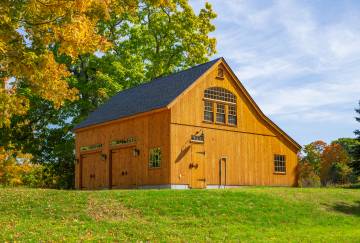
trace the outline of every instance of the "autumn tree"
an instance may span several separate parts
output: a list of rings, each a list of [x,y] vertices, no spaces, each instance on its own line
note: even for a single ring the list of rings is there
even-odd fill
[[[299,177],[298,182],[299,186],[320,186],[320,178],[321,160],[322,154],[324,150],[327,145],[325,142],[319,140],[306,145],[305,145],[301,152],[299,160],[298,171],[298,175]]]
[[[340,184],[349,183],[350,177],[352,171],[349,165],[350,161],[350,157],[346,150],[345,150],[341,144],[334,142],[329,145],[325,146],[325,147],[321,155],[321,164],[320,175],[321,181],[323,185],[332,184]]]
[[[323,152],[327,145],[326,143],[320,140],[316,141],[304,146],[303,152],[304,156],[302,157],[302,161],[307,163],[312,166],[315,173],[315,174],[320,175],[321,161],[321,157]]]
[[[49,0],[42,1],[38,0],[19,1],[3,0],[0,7],[0,75],[1,79],[0,94],[0,127],[10,125],[10,119],[13,114],[21,115],[25,113],[28,108],[28,101],[25,96],[17,91],[19,85],[26,84],[29,91],[53,103],[54,107],[58,108],[67,100],[74,101],[77,97],[77,89],[69,87],[65,79],[72,75],[64,64],[57,62],[53,51],[55,46],[58,55],[64,54],[75,59],[79,54],[93,52],[99,49],[104,51],[108,44],[107,40],[97,33],[96,25],[100,19],[108,17],[110,10],[108,1],[86,0],[65,1]]]

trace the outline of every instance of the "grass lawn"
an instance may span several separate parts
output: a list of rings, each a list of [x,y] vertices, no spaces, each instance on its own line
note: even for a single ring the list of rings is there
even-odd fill
[[[146,241],[234,241],[271,241],[298,242],[302,241],[345,242],[360,242],[360,190],[335,188],[327,189],[273,188],[267,187],[245,187],[237,189],[215,190],[130,190],[94,191],[70,191],[16,188],[0,188],[0,241],[20,241],[68,241],[89,240],[104,241],[108,240],[131,241],[139,240]]]

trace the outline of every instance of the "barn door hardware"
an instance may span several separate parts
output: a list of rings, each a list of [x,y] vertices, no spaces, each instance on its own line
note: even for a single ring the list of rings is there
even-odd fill
[[[199,163],[190,163],[189,165],[189,169],[195,168],[196,169],[197,169],[199,165],[197,164]]]
[[[106,161],[107,155],[106,154],[102,154],[101,153],[100,158],[102,161]]]
[[[90,178],[95,178],[95,174],[90,174]]]
[[[128,173],[127,171],[122,171],[121,175],[122,173],[122,176],[129,174]]]

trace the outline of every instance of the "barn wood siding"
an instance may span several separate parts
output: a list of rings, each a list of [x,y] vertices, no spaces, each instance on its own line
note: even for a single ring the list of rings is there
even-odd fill
[[[239,88],[230,74],[226,71],[224,79],[216,79],[217,71],[216,65],[211,71],[206,74],[181,96],[176,101],[171,108],[171,126],[170,130],[172,147],[171,148],[171,160],[172,164],[171,173],[171,182],[174,184],[188,184],[190,181],[190,175],[188,172],[188,165],[191,158],[191,144],[189,141],[191,135],[201,130],[205,133],[205,139],[206,182],[208,185],[215,184],[219,184],[219,161],[221,157],[227,157],[227,185],[296,185],[297,148],[287,140],[258,114],[253,106]],[[237,105],[238,123],[236,127],[224,125],[210,124],[203,122],[203,100],[204,90],[210,87],[222,87],[234,93],[237,97]],[[273,174],[273,158],[274,154],[286,154],[287,172],[285,175]]]
[[[76,132],[76,157],[80,160],[80,147],[99,143],[103,144],[101,152],[106,155],[106,172],[105,176],[107,181],[109,181],[109,170],[110,150],[121,148],[123,145],[114,146],[110,146],[110,142],[114,140],[136,137],[136,148],[140,150],[140,155],[132,158],[133,162],[137,172],[135,181],[137,186],[146,185],[150,185],[169,184],[170,173],[169,161],[170,157],[169,148],[170,143],[169,132],[170,114],[168,110],[155,113],[148,113],[142,116],[138,116],[132,119],[127,119],[123,121],[112,122],[112,123],[80,130]],[[161,147],[162,151],[162,161],[161,168],[151,169],[148,168],[148,158],[149,148],[153,147]],[[80,179],[80,163],[77,163],[75,170],[75,180],[76,188],[79,188]]]

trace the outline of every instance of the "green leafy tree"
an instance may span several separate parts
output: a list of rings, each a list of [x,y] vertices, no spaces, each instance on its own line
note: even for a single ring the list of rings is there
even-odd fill
[[[354,159],[351,165],[355,174],[360,177],[360,129],[358,129],[354,132],[357,137],[357,139],[358,143],[354,146],[353,152],[352,154]],[[359,108],[358,108],[354,111],[359,114],[359,116],[355,118],[357,122],[360,122],[360,100],[359,102]]]

